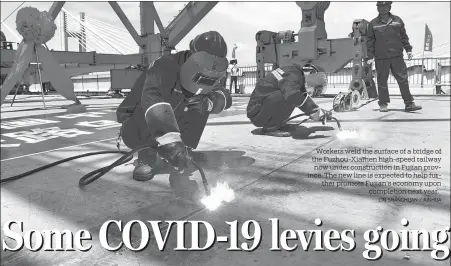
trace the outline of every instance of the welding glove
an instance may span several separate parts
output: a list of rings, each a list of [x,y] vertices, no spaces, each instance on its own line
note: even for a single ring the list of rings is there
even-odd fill
[[[196,111],[202,114],[209,112],[213,109],[213,102],[209,98],[207,95],[196,95],[192,97],[191,97],[186,100],[186,106],[185,111]]]
[[[188,149],[182,141],[177,141],[158,146],[159,155],[165,159],[174,166],[177,170],[182,171],[190,166],[192,159]]]
[[[332,115],[331,112],[320,108],[317,108],[316,111],[309,116],[311,120],[318,121],[324,122],[322,123],[325,124],[325,122],[331,120]]]
[[[224,89],[220,89],[211,92],[207,95],[213,104],[212,109],[209,113],[218,114],[222,112],[222,111],[227,110],[231,107],[232,103],[232,98],[230,94]]]

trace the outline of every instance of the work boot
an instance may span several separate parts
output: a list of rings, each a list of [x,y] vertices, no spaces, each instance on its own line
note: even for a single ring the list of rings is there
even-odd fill
[[[274,127],[270,128],[262,128],[262,133],[265,135],[277,137],[290,137],[295,130],[297,126],[296,124],[286,124],[284,125],[283,125],[278,128]]]
[[[388,112],[388,105],[386,104],[381,104],[380,107],[379,111],[382,112]]]
[[[272,129],[262,128],[262,132],[264,135],[278,137],[290,137],[291,135],[291,133],[287,131],[284,131],[280,129],[276,129],[274,130]]]
[[[135,168],[133,172],[133,179],[137,181],[148,181],[154,178],[155,174],[155,172],[153,168],[147,163],[146,163],[142,160],[138,159],[134,161]]]
[[[411,112],[416,111],[423,109],[421,108],[423,107],[415,105],[415,103],[413,102],[409,102],[411,103],[407,103],[405,107],[405,111],[407,112]]]
[[[163,167],[159,165],[158,154],[151,150],[143,150],[138,152],[138,158],[134,162],[135,168],[133,172],[133,179],[137,181],[148,181],[152,179],[155,175],[157,171],[155,170],[163,168]]]

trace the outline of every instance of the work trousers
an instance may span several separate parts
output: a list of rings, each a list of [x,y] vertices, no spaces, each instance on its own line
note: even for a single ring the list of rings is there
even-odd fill
[[[238,92],[237,83],[237,76],[231,76],[230,83],[230,93],[232,93],[232,85],[234,82],[235,86],[235,93],[240,93]]]
[[[257,106],[253,107],[259,109],[258,113],[250,117],[249,118],[254,126],[259,127],[268,128],[278,126],[280,126],[282,122],[290,117],[296,107],[292,104],[287,101],[283,96],[281,91],[276,91],[263,99],[261,103],[257,103]]]
[[[196,149],[199,143],[206,125],[210,113],[201,113],[195,110],[189,110],[185,111],[186,103],[180,103],[174,111],[178,126],[179,127],[182,140],[186,146],[192,149]],[[152,137],[152,132],[147,124],[143,110],[140,104],[138,104],[130,117],[122,123],[121,134],[123,142],[128,148],[133,149],[143,145],[148,145],[157,146],[158,142]],[[153,149],[148,149],[138,153],[138,158],[144,160],[147,158],[151,160],[148,164],[152,164],[157,157],[157,151]]]
[[[143,110],[142,110],[141,106],[137,106],[132,116],[123,122],[121,129],[121,136],[124,143],[128,148],[133,149],[141,146],[150,144],[156,147],[158,144],[155,139],[151,138],[151,134],[146,122]],[[157,151],[153,149],[147,149],[138,152],[138,159],[142,160],[148,164],[152,166],[156,163]]]
[[[403,57],[393,57],[395,58],[377,59],[375,60],[375,64],[377,75],[377,83],[379,98],[379,105],[384,105],[390,103],[390,98],[387,84],[389,76],[390,69],[397,82],[403,99],[405,104],[410,103],[414,101],[413,97],[411,94],[409,86],[408,79],[407,67]]]

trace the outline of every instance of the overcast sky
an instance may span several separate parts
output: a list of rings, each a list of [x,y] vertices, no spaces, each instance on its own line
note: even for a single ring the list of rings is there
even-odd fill
[[[230,58],[234,42],[238,44],[237,56],[241,65],[255,65],[255,33],[261,30],[279,31],[288,30],[298,31],[301,23],[301,9],[293,2],[220,2],[214,8],[177,46],[178,50],[186,49],[190,40],[198,34],[206,31],[213,30],[220,32],[228,43]],[[431,29],[434,40],[434,46],[447,43],[432,54],[426,52],[426,56],[431,55],[449,56],[450,28],[450,2],[394,2],[392,9],[392,13],[399,16],[404,20],[409,37],[415,53],[422,52],[423,46],[425,23]],[[344,38],[351,32],[352,20],[360,18],[370,20],[377,16],[376,1],[372,2],[332,2],[325,15],[326,30],[329,38]],[[107,2],[66,2],[64,8],[78,17],[80,12],[85,12],[86,16],[120,28],[125,29]],[[164,25],[166,27],[187,2],[155,2],[156,8]],[[118,2],[138,32],[140,31],[139,16],[139,2]],[[3,21],[21,2],[5,2],[1,1],[1,17]],[[30,6],[35,7],[41,10],[48,10],[53,2],[27,2],[21,7]],[[61,39],[58,34],[51,43],[54,50],[61,50]],[[15,21],[16,17],[15,13],[4,22],[15,32]],[[2,29],[8,40],[17,41],[15,35],[5,28],[2,23]],[[75,51],[77,48],[76,44],[71,44],[70,49]]]

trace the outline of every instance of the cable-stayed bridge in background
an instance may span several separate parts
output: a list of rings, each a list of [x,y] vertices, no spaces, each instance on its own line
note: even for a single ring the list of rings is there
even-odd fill
[[[109,75],[110,69],[124,69],[134,66],[147,64],[149,60],[154,60],[163,54],[176,50],[175,45],[213,8],[216,3],[200,5],[196,3],[188,3],[165,29],[152,2],[140,2],[141,21],[141,32],[139,36],[116,2],[109,2],[112,8],[122,22],[122,28],[91,17],[85,13],[76,13],[63,7],[64,2],[55,2],[50,11],[58,14],[55,20],[58,29],[54,37],[47,44],[48,48],[54,51],[61,64],[73,78],[90,73],[100,74],[104,77]],[[13,62],[13,51],[2,50],[2,76],[6,75]],[[449,56],[450,42],[434,45],[434,57]],[[19,35],[2,21],[2,27],[11,32],[18,42],[22,41]],[[29,77],[36,77],[36,69],[30,66]],[[413,55],[417,58],[421,57],[422,51]],[[30,83],[38,83],[36,78],[31,78]],[[155,24],[160,33],[155,34]],[[157,43],[161,39],[165,44]],[[351,68],[351,64],[344,68]],[[148,37],[146,42],[143,36]]]
[[[54,38],[47,43],[47,47],[51,50],[53,55],[72,77],[94,72],[104,72],[113,68],[122,69],[134,66],[142,66],[146,65],[164,54],[170,53],[175,50],[175,46],[184,38],[218,2],[189,2],[166,27],[163,26],[153,2],[140,2],[140,18],[141,30],[139,34],[128,19],[117,2],[108,2],[112,9],[117,15],[125,29],[94,19],[82,13],[78,16],[63,7],[66,2],[54,2],[49,11],[58,26],[59,20],[59,29]],[[15,49],[1,49],[2,75],[7,75],[14,62],[15,54]],[[2,27],[12,32],[19,43],[22,39],[7,24],[2,21]],[[72,38],[78,42],[78,49],[72,50],[71,43]],[[36,72],[31,65],[29,73],[31,77]],[[36,65],[35,58],[32,64]],[[158,27],[158,33],[154,30]]]
[[[55,20],[58,29],[54,37],[46,44],[51,50],[70,51],[77,50],[80,52],[93,52],[109,54],[139,54],[139,47],[131,36],[127,29],[113,25],[91,17],[84,12],[78,13],[72,12],[63,7],[61,12]],[[449,57],[450,42],[446,42],[434,46],[434,57]],[[8,40],[8,41],[20,43],[21,37],[12,29],[10,24],[2,22],[2,28],[10,32],[15,38],[14,40]],[[414,57],[421,57],[422,52],[420,51],[414,54]],[[73,44],[70,39],[75,40],[76,49]]]

